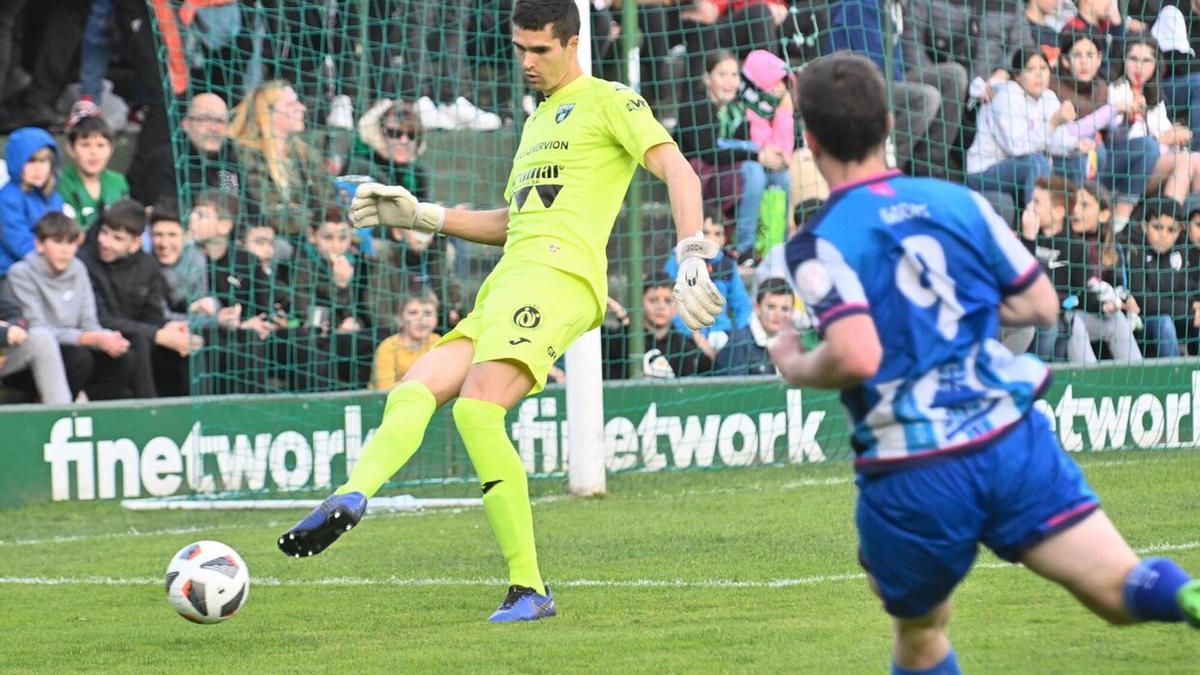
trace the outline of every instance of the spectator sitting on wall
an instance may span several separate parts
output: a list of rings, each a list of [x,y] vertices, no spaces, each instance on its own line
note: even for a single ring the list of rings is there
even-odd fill
[[[91,401],[134,397],[141,398],[155,395],[150,370],[141,370],[142,364],[130,350],[130,343],[120,332],[103,328],[98,319],[95,299],[87,268],[76,256],[84,234],[74,220],[59,212],[48,212],[35,225],[36,249],[11,267],[8,279],[8,289],[19,303],[30,328],[49,330],[56,338],[64,365],[72,399],[83,390]]]
[[[426,289],[402,297],[397,304],[398,309],[394,317],[397,332],[384,340],[375,351],[372,370],[371,387],[380,390],[389,390],[402,381],[405,374],[419,356],[429,351],[441,336],[435,332],[438,314],[438,301],[436,295]]]
[[[779,278],[771,278],[759,286],[755,296],[754,309],[748,326],[734,331],[727,345],[717,353],[714,375],[757,375],[772,374],[776,372],[767,353],[767,342],[778,333],[784,322],[792,320],[795,300],[794,295],[786,280]]]
[[[15,375],[31,374],[40,402],[48,404],[64,405],[70,403],[72,399],[62,358],[54,333],[44,326],[30,327],[16,298],[4,284],[0,284],[0,378],[10,378]]]
[[[672,291],[675,278],[659,271],[643,282],[644,350],[640,363],[630,363],[628,314],[614,302],[608,302],[624,318],[602,338],[606,353],[604,378],[609,380],[626,379],[635,371],[648,378],[664,378],[685,377],[709,373],[713,361],[687,337],[673,329],[673,323],[678,316]]]
[[[12,265],[34,249],[34,224],[47,212],[64,210],[64,204],[56,189],[59,161],[57,145],[48,132],[41,128],[27,127],[14,131],[8,138],[5,148],[5,157],[11,179],[0,191],[0,279]]]
[[[123,199],[110,207],[100,219],[96,238],[87,240],[79,255],[87,267],[95,293],[97,310],[101,325],[118,330],[130,341],[132,349],[144,368],[154,376],[154,391],[163,396],[176,396],[189,394],[188,355],[203,346],[202,337],[190,333],[187,321],[169,320],[166,311],[166,286],[156,262],[142,248],[142,237],[145,230],[147,216],[144,206],[132,199]]]

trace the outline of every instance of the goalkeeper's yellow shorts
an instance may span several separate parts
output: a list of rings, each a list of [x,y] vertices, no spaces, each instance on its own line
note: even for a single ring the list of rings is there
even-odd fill
[[[512,360],[523,364],[536,381],[531,393],[538,393],[544,388],[550,369],[580,335],[599,324],[603,317],[603,310],[590,286],[583,278],[555,268],[521,261],[508,264],[502,259],[482,285],[477,295],[474,309],[436,344],[440,345],[461,338],[470,338],[474,343],[473,363],[498,360]]]

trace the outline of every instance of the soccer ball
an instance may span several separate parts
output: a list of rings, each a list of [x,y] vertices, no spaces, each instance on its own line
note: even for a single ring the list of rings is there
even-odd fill
[[[222,622],[232,616],[245,604],[249,589],[249,578],[246,564],[234,549],[220,542],[204,540],[188,545],[173,556],[168,566],[165,579],[168,600],[179,614],[190,621],[205,624]]]

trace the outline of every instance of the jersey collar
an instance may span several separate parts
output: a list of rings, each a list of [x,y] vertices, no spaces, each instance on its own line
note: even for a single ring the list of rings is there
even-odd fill
[[[843,183],[831,188],[830,197],[839,196],[849,190],[865,185],[882,181],[903,174],[899,169],[889,169],[877,174],[853,181]]]

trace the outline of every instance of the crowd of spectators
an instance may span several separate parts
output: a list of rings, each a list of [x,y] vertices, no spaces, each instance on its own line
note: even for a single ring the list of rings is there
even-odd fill
[[[509,0],[374,2],[359,6],[214,0],[153,9],[140,0],[65,0],[40,5],[14,0],[0,8],[0,126],[9,129],[0,192],[0,381],[45,402],[218,393],[388,388],[468,311],[472,280],[459,273],[462,242],[410,232],[356,230],[345,211],[356,185],[367,179],[403,186],[429,200],[437,179],[423,159],[430,133],[511,133],[535,101],[514,87],[506,35]],[[640,275],[642,326],[634,326],[623,304],[611,298],[604,332],[605,376],[613,378],[773,373],[764,348],[783,322],[807,320],[785,279],[778,247],[830,193],[815,169],[795,113],[795,71],[815,55],[848,49],[868,55],[889,78],[894,122],[888,161],[908,173],[962,182],[984,195],[1043,264],[1063,301],[1061,324],[1049,330],[1007,332],[1000,336],[1009,347],[1072,363],[1182,356],[1200,349],[1200,59],[1200,1],[1134,2],[1123,16],[1115,0],[692,0],[638,0],[642,90],[703,181],[706,236],[722,249],[709,268],[728,305],[713,327],[692,333],[676,317],[669,289],[676,265],[671,257],[646,259]],[[615,79],[624,8],[618,0],[593,0],[591,22],[596,69]],[[170,10],[163,63],[156,61],[151,13]],[[110,166],[120,137],[136,135],[136,152],[125,174]],[[169,135],[167,98],[177,112],[177,140]]]

